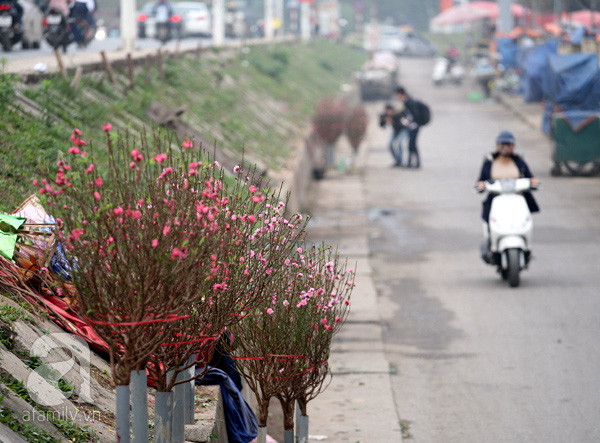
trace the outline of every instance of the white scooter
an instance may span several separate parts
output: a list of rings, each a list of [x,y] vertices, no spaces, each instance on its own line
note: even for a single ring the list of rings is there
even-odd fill
[[[457,62],[453,63],[450,67],[450,62],[447,57],[438,57],[434,65],[432,76],[433,83],[437,86],[443,84],[441,83],[450,82],[456,84],[461,84],[465,76],[465,71],[461,64]]]
[[[517,287],[520,283],[520,271],[527,268],[531,257],[531,241],[533,225],[531,214],[522,192],[538,189],[537,185],[533,186],[529,178],[520,178],[518,179],[508,179],[492,180],[485,182],[485,191],[492,194],[496,194],[492,201],[489,217],[489,232],[484,233],[486,238],[482,246],[482,257],[485,262],[496,267],[502,278],[508,280],[510,287]]]

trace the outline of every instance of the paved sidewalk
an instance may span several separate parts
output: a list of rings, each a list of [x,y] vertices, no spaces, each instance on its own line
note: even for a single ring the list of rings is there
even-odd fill
[[[369,138],[363,142],[357,164],[358,173],[329,171],[325,179],[315,183],[312,190],[313,201],[311,206],[312,220],[309,224],[309,240],[338,246],[341,256],[348,259],[349,267],[357,270],[356,285],[352,295],[352,306],[348,320],[336,337],[329,362],[333,373],[330,386],[308,406],[310,421],[310,435],[315,439],[326,436],[328,442],[379,442],[384,443],[401,441],[401,427],[394,403],[390,378],[390,368],[383,351],[382,332],[377,305],[377,296],[372,277],[368,239],[368,218],[363,179],[360,170],[365,161],[370,143]],[[344,139],[338,143],[338,159],[347,159],[350,151]],[[377,133],[376,128],[372,126],[369,134]]]
[[[544,105],[541,103],[525,103],[521,95],[513,95],[504,93],[500,93],[496,95],[496,100],[501,103],[513,112],[534,129],[538,130],[542,133],[542,121],[544,109]]]

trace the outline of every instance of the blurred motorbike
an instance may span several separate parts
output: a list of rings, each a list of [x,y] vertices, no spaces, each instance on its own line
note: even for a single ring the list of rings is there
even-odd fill
[[[167,4],[159,4],[155,10],[155,16],[156,38],[163,44],[172,39],[173,35],[172,31],[173,23],[179,22],[182,18],[178,15],[172,15],[170,8]]]
[[[69,27],[68,18],[64,16],[62,12],[55,8],[50,8],[43,20],[43,25],[45,29],[44,33],[44,37],[49,45],[54,49],[58,49],[62,47],[64,52],[66,52],[68,46],[73,39]]]
[[[74,17],[69,17],[68,22],[72,39],[71,41],[76,43],[78,47],[83,48],[87,47],[92,40],[94,40],[95,32],[91,27],[89,22],[86,18]]]
[[[465,75],[465,71],[462,65],[457,62],[452,62],[446,57],[438,57],[434,65],[432,76],[433,83],[437,86],[446,83],[453,83],[458,85],[462,83]]]
[[[531,258],[531,241],[533,226],[532,217],[523,193],[539,188],[534,186],[529,178],[520,178],[518,179],[510,179],[490,180],[485,183],[485,189],[477,192],[486,192],[497,195],[492,201],[489,217],[489,228],[486,229],[484,242],[481,249],[482,259],[488,264],[496,267],[503,279],[507,281],[512,288],[520,285],[520,271],[527,268]]]
[[[17,10],[12,2],[4,1],[0,1],[0,44],[4,51],[8,52],[12,50],[13,45],[19,42],[22,37],[22,30],[16,18],[17,14]]]

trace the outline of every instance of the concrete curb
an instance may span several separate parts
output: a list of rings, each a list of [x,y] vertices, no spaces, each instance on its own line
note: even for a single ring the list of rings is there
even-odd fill
[[[365,167],[369,144],[365,141],[357,159],[357,173],[329,171],[325,179],[314,183],[312,191],[312,205],[313,225],[308,224],[310,241],[322,240],[330,244],[337,244],[342,257],[347,258],[350,269],[356,264],[356,287],[352,296],[352,307],[348,320],[335,338],[329,361],[333,375],[330,386],[309,405],[309,410],[311,434],[326,436],[328,441],[339,442],[389,442],[402,440],[401,426],[393,398],[389,364],[384,355],[381,323],[377,305],[377,294],[372,276],[368,239],[369,225],[364,178],[360,171]],[[349,155],[351,151],[344,139],[338,142],[338,155]]]

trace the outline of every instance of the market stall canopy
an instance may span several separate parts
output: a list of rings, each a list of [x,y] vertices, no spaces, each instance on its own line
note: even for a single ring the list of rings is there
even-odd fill
[[[587,27],[600,27],[600,12],[588,10],[578,10],[580,11],[575,11],[568,14],[564,13],[562,17],[563,21],[570,22],[574,22]]]
[[[497,19],[499,15],[499,7],[497,3],[484,1],[475,1],[450,8],[433,18],[431,22],[432,26],[442,26],[456,24],[467,23],[484,19]],[[517,4],[512,4],[511,9],[512,13],[515,18],[520,18],[526,15],[528,11],[527,8]]]
[[[488,16],[487,17],[491,19],[496,19],[499,17],[500,11],[498,3],[489,1],[477,1],[468,3],[471,7],[478,8],[487,12]],[[525,17],[529,11],[529,10],[521,5],[515,4],[513,3],[511,6],[511,11],[513,16],[518,19]]]
[[[544,94],[550,101],[561,106],[563,110],[572,109],[580,109],[598,111],[600,100],[600,72],[597,53],[576,53],[572,54],[549,55],[547,64],[544,72],[542,85]]]
[[[432,25],[436,26],[440,26],[472,22],[487,18],[489,14],[484,10],[473,7],[469,4],[465,4],[457,6],[448,9],[432,19]]]

